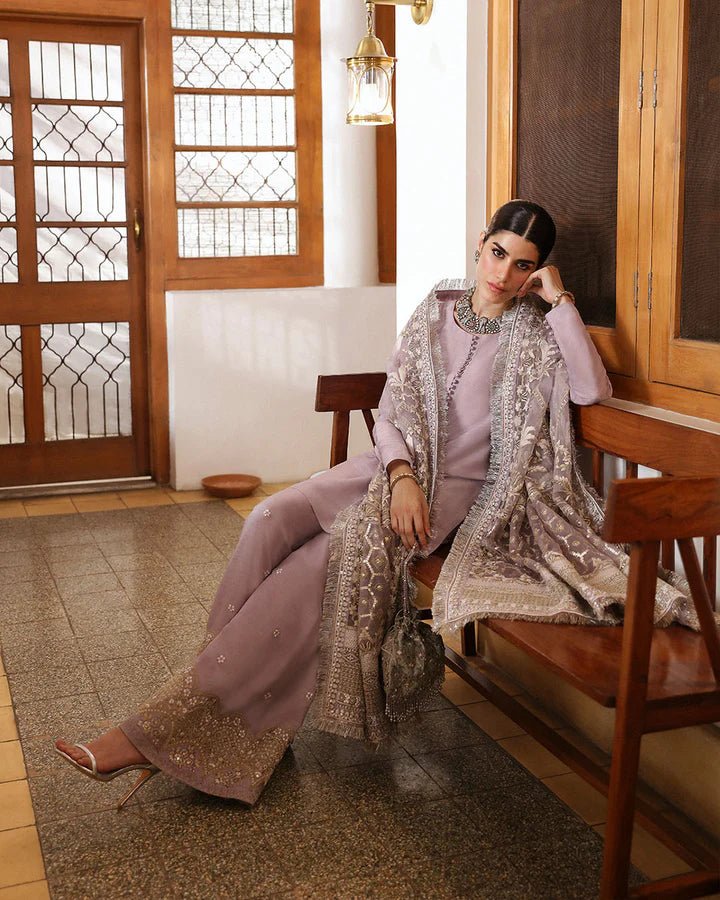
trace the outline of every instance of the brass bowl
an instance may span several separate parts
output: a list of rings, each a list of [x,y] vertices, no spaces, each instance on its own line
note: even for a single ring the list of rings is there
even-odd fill
[[[248,496],[262,484],[260,477],[246,474],[221,474],[204,477],[201,482],[204,489],[214,496],[226,498],[235,498]]]

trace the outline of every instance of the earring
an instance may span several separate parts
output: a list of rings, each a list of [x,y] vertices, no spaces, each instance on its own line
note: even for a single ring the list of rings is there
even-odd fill
[[[479,249],[476,248],[476,249],[474,253],[474,260],[476,264],[479,262],[480,257],[480,253]]]

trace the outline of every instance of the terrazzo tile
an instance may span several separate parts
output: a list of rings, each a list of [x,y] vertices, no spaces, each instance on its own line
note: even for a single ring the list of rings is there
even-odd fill
[[[395,758],[408,758],[406,751],[392,738],[376,746],[369,743],[341,737],[317,730],[303,729],[301,733],[303,741],[307,744],[326,770],[330,772],[342,768],[370,764]]]
[[[98,867],[98,860],[106,867],[121,865],[128,859],[139,860],[154,855],[154,838],[146,820],[137,809],[128,808],[121,811],[109,810],[76,816],[67,820],[41,823],[38,830],[46,863],[47,877],[53,881],[59,877],[74,873],[90,872]],[[76,778],[84,778],[79,772]],[[101,785],[110,790],[110,785]]]
[[[103,712],[97,693],[86,693],[45,700],[35,701],[19,704],[16,709],[18,727],[23,740],[41,735],[59,735],[80,730],[103,717]]]
[[[392,848],[403,860],[430,854],[443,857],[462,853],[479,841],[480,833],[476,827],[453,803],[448,797],[443,799],[411,803],[388,803],[383,806],[379,804],[362,812],[366,830],[373,834],[386,835],[393,834]]]
[[[401,724],[395,736],[398,743],[411,755],[442,749],[447,749],[486,742],[487,737],[455,708],[435,710],[422,713],[417,717]]]
[[[47,595],[39,598],[30,598],[19,600],[9,600],[3,596],[0,600],[0,626],[23,624],[54,619],[66,619],[66,612],[59,599],[52,590],[48,590]]]
[[[325,891],[342,880],[370,875],[385,861],[388,850],[387,843],[382,832],[368,832],[367,823],[357,819],[341,821],[331,819],[293,827],[292,840],[276,840],[273,849],[284,869],[297,884],[323,884]]]
[[[34,641],[43,641],[56,642],[71,641],[74,635],[68,620],[59,618],[35,622],[30,630],[31,634],[30,639]],[[18,624],[14,625],[4,625],[0,634],[0,640],[4,650],[27,643],[29,639],[28,634],[29,630],[25,624]]]
[[[42,566],[45,564],[45,558],[41,549],[8,550],[4,550],[0,549],[0,569],[11,567],[30,566],[38,564]]]
[[[141,897],[151,900],[162,900],[170,895],[171,887],[161,862],[152,858],[137,860],[128,857],[121,865],[98,868],[92,873],[71,874],[52,881],[52,900],[96,900],[98,885],[102,885],[102,900],[124,900]]]
[[[196,598],[200,600],[213,600],[226,570],[226,561],[220,563],[211,563],[189,566],[176,566],[176,570],[182,579],[188,586]]]
[[[24,704],[29,702],[47,700],[66,696],[96,692],[87,666],[83,663],[69,662],[62,663],[62,660],[55,660],[55,664],[50,668],[39,668],[24,672],[8,675],[13,697],[15,704]]]
[[[211,854],[222,845],[240,844],[251,848],[269,850],[269,839],[266,833],[253,819],[251,810],[240,802],[206,795],[196,791],[191,791],[183,797],[149,803],[141,802],[139,808],[145,822],[145,827],[154,837],[156,844],[156,853],[166,859],[182,856],[193,848],[202,854]],[[137,794],[140,800],[145,792],[144,786]],[[147,787],[148,792],[152,782]]]
[[[518,790],[535,781],[531,775],[511,757],[493,743],[487,742],[478,745],[429,754],[415,755],[415,759],[442,788],[449,795],[477,793],[499,788],[512,788]]]
[[[282,774],[275,772],[263,791],[262,804],[257,804],[252,810],[253,819],[270,830],[275,830],[282,825],[287,828],[295,828],[307,824],[331,819],[336,821],[357,818],[357,814],[351,802],[337,780],[327,773],[293,774]]]
[[[551,900],[570,900],[563,893],[539,894],[513,863],[511,859],[494,855],[489,858],[479,853],[465,853],[456,856],[426,855],[414,861],[412,866],[408,867],[408,875],[414,890],[414,897],[418,900],[464,900],[469,897],[475,900]]]
[[[85,635],[78,639],[77,644],[83,659],[88,662],[103,660],[119,659],[151,653],[157,650],[157,646],[145,628],[135,631],[111,633],[98,633]]]
[[[81,663],[82,659],[76,640],[45,638],[34,636],[10,646],[3,646],[4,667],[7,673],[12,674],[31,671],[38,669],[49,668],[56,664],[58,659],[62,659],[64,663]]]
[[[3,587],[1,604],[10,603],[18,601],[24,602],[31,601],[53,599],[59,600],[60,596],[58,592],[53,579],[44,578],[39,580],[10,585]]]
[[[160,684],[169,678],[170,673],[164,660],[159,653],[145,655],[139,655],[123,659],[109,660],[88,663],[88,668],[94,683],[98,691],[108,690],[128,685],[153,687]]]
[[[185,900],[205,900],[209,898],[251,898],[277,895],[288,890],[292,884],[280,865],[266,849],[255,850],[244,845],[240,855],[232,845],[225,848],[217,848],[211,853],[202,856],[196,855],[192,850],[181,856],[169,860],[165,863],[170,881],[170,891],[167,897]]]
[[[570,810],[540,783],[533,779],[524,779],[509,786],[497,786],[479,793],[455,796],[452,801],[475,825],[479,833],[478,849],[485,850],[522,843],[544,843],[550,831],[558,841],[564,834],[566,840],[572,841],[575,835],[586,833],[586,827],[577,815]]]
[[[68,600],[85,594],[106,591],[111,591],[121,589],[121,584],[114,573],[100,574],[60,578],[56,578],[56,583],[62,600]]]
[[[37,535],[38,545],[44,548],[53,547],[75,547],[87,544],[94,544],[94,540],[93,536],[89,531],[82,529],[69,531],[60,527],[56,530],[50,529],[39,531]]]
[[[205,540],[202,546],[184,547],[165,547],[162,552],[164,557],[175,567],[184,566],[193,566],[210,563],[215,563],[222,562],[222,556],[212,542]]]
[[[94,544],[83,544],[76,547],[67,546],[53,547],[46,547],[42,551],[46,560],[51,566],[55,564],[73,561],[73,560],[84,561],[92,561],[101,560],[104,558],[99,548]]]
[[[357,877],[326,884],[322,881],[306,881],[297,885],[293,890],[284,896],[293,900],[356,900],[360,898],[371,900],[414,900],[418,896],[416,887],[410,877],[409,869],[401,868],[397,862],[380,864],[371,871]]]
[[[142,685],[132,684],[100,691],[99,696],[105,715],[113,724],[117,724],[135,713],[142,703],[151,697],[163,685],[161,680],[155,685]]]
[[[14,530],[11,532],[6,532],[0,531],[0,550],[5,551],[19,551],[40,548],[40,544],[36,534],[32,531],[24,534]],[[0,520],[0,525],[8,524]]]
[[[110,566],[101,555],[94,559],[77,560],[69,559],[50,563],[49,568],[54,577],[59,578],[82,576],[100,574],[106,574],[112,571]]]
[[[50,585],[52,584],[52,576],[46,563],[42,563],[20,566],[14,566],[0,569],[0,590],[8,585],[18,584],[28,582],[40,583]]]
[[[157,551],[153,550],[149,551],[145,550],[126,554],[107,555],[107,560],[109,564],[116,573],[132,571],[140,572],[155,571],[161,571],[171,569],[170,565],[163,555]]]
[[[420,765],[410,758],[406,757],[349,769],[338,770],[333,774],[338,783],[359,812],[385,807],[389,804],[421,802],[443,798],[443,791]]]
[[[191,590],[174,571],[166,570],[161,572],[121,572],[119,577],[124,589],[134,606],[151,606],[170,603],[194,602],[195,598]]]
[[[207,612],[200,604],[195,601],[178,604],[164,605],[153,607],[146,606],[138,607],[138,614],[151,633],[158,629],[203,623],[207,622]]]
[[[133,783],[133,773],[119,777],[108,783],[99,782],[84,775],[74,768],[67,762],[51,773],[32,776],[29,781],[36,818],[39,823],[57,822],[106,810],[116,816],[123,815],[116,809],[118,801]],[[90,740],[92,735],[80,734],[69,736],[66,732],[65,736],[69,741],[75,737],[82,742]],[[49,741],[49,752],[54,752]]]
[[[78,637],[97,633],[130,631],[135,630],[143,630],[144,626],[136,610],[132,609],[125,609],[113,607],[104,609],[100,615],[89,617],[82,611],[76,611],[69,607],[68,614],[73,630]]]
[[[94,619],[102,619],[109,610],[133,610],[133,605],[123,590],[115,591],[107,591],[93,592],[64,601],[64,606],[69,617],[76,620],[83,618]]]

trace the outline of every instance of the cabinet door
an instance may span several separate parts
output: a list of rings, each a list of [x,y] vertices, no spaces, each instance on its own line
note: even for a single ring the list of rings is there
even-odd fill
[[[638,279],[638,199],[640,168],[640,109],[638,104],[639,76],[642,67],[644,3],[608,0],[601,4],[562,0],[517,0],[516,77],[515,196],[531,199],[545,206],[557,222],[558,240],[549,261],[558,266],[565,285],[576,294],[578,308],[591,330],[609,370],[618,374],[635,375]]]
[[[650,376],[651,380],[713,393],[720,393],[720,53],[720,4],[715,0],[680,0],[672,3],[661,3],[658,24],[658,78],[656,119],[652,273],[653,281],[650,339]]]

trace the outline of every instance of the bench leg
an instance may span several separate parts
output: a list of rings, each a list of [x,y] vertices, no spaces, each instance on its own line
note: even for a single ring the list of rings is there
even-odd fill
[[[473,621],[463,626],[461,632],[461,652],[463,656],[473,656],[477,655],[476,633],[476,623]]]
[[[632,549],[623,635],[622,650],[608,799],[608,809],[600,896],[601,900],[616,900],[627,897],[636,787],[641,742],[644,726],[648,671],[653,628],[653,613],[656,575],[659,553],[659,542],[650,542],[643,544],[634,544]]]

